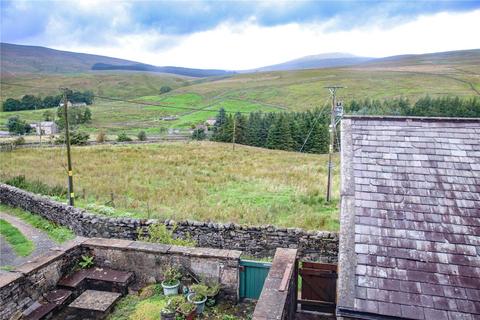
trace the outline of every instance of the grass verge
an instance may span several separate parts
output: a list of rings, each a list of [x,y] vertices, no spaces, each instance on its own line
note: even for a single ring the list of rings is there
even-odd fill
[[[17,255],[24,256],[28,256],[33,252],[34,248],[34,244],[29,240],[16,228],[6,221],[0,218],[0,234],[5,237],[6,241],[10,244]]]
[[[32,226],[45,232],[53,240],[58,243],[63,243],[74,238],[75,234],[69,229],[65,227],[59,226],[51,222],[46,219],[39,216],[23,210],[18,208],[14,208],[1,204],[0,205],[0,211],[4,212],[11,215],[15,216],[21,219]]]

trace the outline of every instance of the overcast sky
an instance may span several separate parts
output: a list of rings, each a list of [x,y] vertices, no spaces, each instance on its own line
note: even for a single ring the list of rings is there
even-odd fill
[[[235,70],[248,69],[278,63],[308,55],[332,52],[344,52],[362,56],[378,57],[409,53],[421,53],[465,49],[480,48],[480,0],[446,1],[278,1],[109,1],[91,0],[61,1],[1,1],[1,42],[44,46],[64,50],[97,54],[127,59],[161,66],[168,65],[203,68],[215,68]]]

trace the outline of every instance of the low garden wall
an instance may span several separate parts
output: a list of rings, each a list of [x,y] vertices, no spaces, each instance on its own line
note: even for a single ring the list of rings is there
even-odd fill
[[[297,295],[296,297],[297,283],[297,250],[293,249],[286,249],[281,248],[277,249],[269,272],[264,284],[262,291],[255,308],[252,320],[280,320],[295,319]]]
[[[36,258],[31,261],[16,268],[13,271],[0,273],[0,319],[20,319],[22,316],[22,312],[41,296],[41,295],[54,288],[59,279],[70,270],[74,265],[81,253],[82,248],[74,240],[71,244],[57,250],[51,250],[43,255]]]
[[[306,259],[330,263],[337,262],[338,244],[338,234],[334,232],[308,231],[296,228],[283,228],[271,226],[247,226],[230,223],[220,223],[189,221],[177,221],[168,220],[163,222],[177,237],[184,238],[189,235],[195,240],[200,247],[206,247],[239,250],[256,257],[272,257],[278,247],[298,249],[299,256]],[[138,238],[138,230],[144,230],[150,225],[159,222],[152,219],[112,218],[90,213],[82,209],[71,207],[42,196],[36,195],[8,185],[0,184],[0,203],[20,208],[40,215],[58,224],[68,227],[81,236],[126,239],[134,240]]]
[[[166,268],[170,266],[174,266],[185,271],[193,273],[199,280],[211,281],[222,284],[222,297],[230,300],[237,301],[239,297],[239,266],[241,251],[216,249],[158,244],[127,240],[95,238],[86,241],[82,244],[95,258],[95,265],[125,271],[135,272],[136,281],[143,284],[161,282]]]
[[[12,271],[0,273],[0,319],[21,319],[23,311],[31,305],[46,292],[53,289],[61,278],[71,272],[81,256],[85,254],[94,256],[95,267],[106,267],[135,273],[136,287],[150,283],[161,282],[163,278],[163,271],[170,266],[174,266],[192,273],[197,276],[199,280],[214,281],[221,284],[221,298],[237,301],[239,297],[239,271],[240,251],[166,245],[116,239],[95,238],[87,239],[78,237],[73,241],[61,248],[53,249],[29,262],[17,267]]]

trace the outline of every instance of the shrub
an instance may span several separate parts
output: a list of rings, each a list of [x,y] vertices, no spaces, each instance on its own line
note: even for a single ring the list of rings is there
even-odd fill
[[[27,124],[25,120],[21,120],[19,116],[15,116],[8,118],[7,125],[9,132],[14,134],[21,135],[29,133],[32,129],[30,125],[28,124]]]
[[[106,140],[106,133],[104,131],[100,131],[97,135],[96,138],[96,142],[101,143],[105,142]]]
[[[115,215],[115,211],[116,212],[114,208],[104,205],[88,204],[86,207],[87,210],[91,210],[103,215],[110,216],[111,216]]]
[[[140,131],[137,135],[138,140],[141,141],[146,141],[147,139],[147,137],[145,131]]]
[[[85,133],[72,131],[71,133],[70,131],[70,144],[73,145],[85,145],[87,144],[90,137],[89,134]],[[63,134],[56,138],[55,143],[56,144],[65,144],[66,140],[65,133],[63,133]]]
[[[22,145],[26,142],[25,141],[24,137],[21,136],[21,137],[16,138],[13,142],[13,143],[15,146]]]
[[[205,140],[206,138],[206,134],[204,129],[202,128],[197,129],[193,130],[191,138],[194,140]]]
[[[160,89],[160,94],[163,94],[171,91],[172,89],[171,87],[167,86],[162,86]]]
[[[58,185],[52,187],[38,180],[32,181],[27,180],[24,175],[20,175],[9,179],[5,181],[6,184],[28,191],[39,194],[50,196],[65,197],[67,194],[67,190],[65,187]]]
[[[132,139],[125,133],[120,133],[117,137],[117,141],[120,142],[125,142],[132,141]]]
[[[174,238],[172,231],[168,230],[164,224],[152,224],[147,229],[147,235],[142,236],[143,230],[138,230],[139,235],[139,240],[142,241],[157,243],[177,245],[186,246],[195,246],[196,242],[192,239],[191,239],[190,235],[187,235],[187,239]]]
[[[163,274],[164,278],[164,284],[170,286],[175,285],[178,283],[182,276],[181,272],[176,268],[169,265]]]
[[[201,301],[206,298],[209,292],[209,288],[206,285],[202,284],[195,284],[190,287],[190,290],[195,294],[192,299],[194,301]]]

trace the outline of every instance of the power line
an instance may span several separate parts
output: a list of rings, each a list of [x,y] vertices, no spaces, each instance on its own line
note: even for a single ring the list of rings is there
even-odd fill
[[[323,108],[315,119],[310,130],[307,135],[302,146],[299,151],[301,153],[303,150],[310,136],[314,129],[317,122],[320,118],[320,117],[324,115],[328,110],[326,107],[326,103],[329,98],[328,96],[323,103]]]

